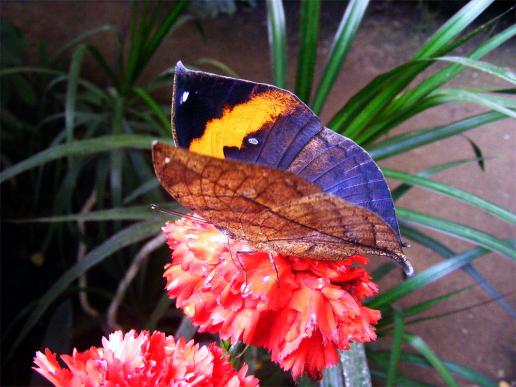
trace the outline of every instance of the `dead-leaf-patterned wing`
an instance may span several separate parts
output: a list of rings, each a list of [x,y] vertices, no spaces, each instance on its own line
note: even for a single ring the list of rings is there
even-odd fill
[[[403,253],[397,234],[379,217],[371,211],[354,205],[336,196],[325,193],[318,193],[293,199],[275,208],[271,208],[270,212],[260,214],[259,219],[255,219],[262,228],[269,229],[276,221],[277,217],[285,219],[291,224],[300,225],[304,227],[266,235],[268,239],[260,245],[272,250],[281,251],[289,255],[326,260],[340,260],[344,257],[356,254],[369,254],[389,256],[402,266],[405,272],[409,275],[413,272],[413,268]]]
[[[153,148],[153,158],[155,171],[163,187],[182,205],[191,209],[217,226],[229,231],[236,237],[247,240],[257,247],[287,255],[326,260],[339,260],[354,254],[373,254],[390,256],[403,265],[406,271],[408,267],[396,234],[382,219],[366,209],[352,205],[344,200],[321,191],[319,187],[289,172],[268,167],[206,156],[157,143]]]
[[[208,219],[216,225],[227,230],[237,237],[253,242],[264,240],[264,231],[254,219],[262,212],[268,212],[273,207],[279,207],[290,200],[321,192],[320,188],[290,173],[272,168],[206,156],[162,144],[155,144],[153,148],[153,161],[156,174],[162,186],[183,206],[191,209],[202,217]],[[294,227],[285,219],[276,219],[274,229],[287,229]]]

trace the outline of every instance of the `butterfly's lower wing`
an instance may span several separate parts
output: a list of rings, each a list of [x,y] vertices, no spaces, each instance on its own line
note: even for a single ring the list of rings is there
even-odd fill
[[[265,240],[264,230],[253,220],[258,215],[293,199],[320,192],[320,188],[296,176],[283,171],[261,166],[214,158],[161,144],[155,144],[153,148],[153,160],[156,173],[163,187],[182,205],[191,209],[199,215],[208,219],[217,226],[227,230],[237,237],[254,242]],[[276,219],[275,228],[287,230],[293,226],[285,219]]]
[[[157,143],[153,148],[153,156],[155,171],[163,187],[182,205],[187,207],[238,237],[249,241],[258,247],[284,254],[309,258],[340,260],[347,256],[360,253],[367,253],[391,256],[404,265],[403,257],[397,236],[385,222],[368,210],[353,205],[337,197],[323,193],[320,188],[302,178],[284,171],[257,165],[209,157]]]
[[[261,246],[290,255],[325,260],[340,260],[344,257],[356,254],[371,254],[389,256],[402,266],[405,272],[409,275],[413,272],[413,268],[403,253],[397,235],[383,220],[373,213],[361,207],[356,206],[338,197],[325,193],[318,193],[293,199],[265,213],[261,213],[255,220],[263,229],[270,230],[267,234],[267,240]],[[274,233],[272,227],[278,218],[285,219],[291,224],[295,224],[297,229],[285,231],[281,229]]]

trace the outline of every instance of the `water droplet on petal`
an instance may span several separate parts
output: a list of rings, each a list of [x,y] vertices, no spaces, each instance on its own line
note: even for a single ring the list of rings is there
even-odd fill
[[[252,137],[248,139],[248,143],[254,145],[258,145],[259,143],[259,142],[256,138]]]

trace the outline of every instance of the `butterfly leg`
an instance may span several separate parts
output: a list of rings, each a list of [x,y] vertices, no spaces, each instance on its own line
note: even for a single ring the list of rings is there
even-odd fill
[[[247,289],[247,283],[248,285],[247,278],[247,272],[244,266],[238,257],[239,252],[236,252],[236,262],[233,256],[231,248],[230,241],[229,237],[227,235],[227,244],[229,253],[232,261],[235,266],[239,266],[242,270],[244,272],[244,276],[245,286]],[[238,261],[238,265],[237,263]]]
[[[278,288],[280,286],[279,283],[279,274],[277,266],[273,258],[273,257],[272,253],[268,252],[267,255],[268,253],[269,260],[272,264],[274,268],[276,274],[277,284]]]

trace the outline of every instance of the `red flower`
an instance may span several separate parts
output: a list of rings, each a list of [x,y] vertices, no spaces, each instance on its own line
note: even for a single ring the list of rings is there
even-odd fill
[[[201,330],[219,334],[222,339],[264,347],[271,351],[271,356],[283,369],[290,370],[295,380],[305,372],[314,379],[320,379],[324,368],[334,365],[338,359],[338,349],[349,349],[350,342],[367,342],[377,339],[372,325],[380,319],[380,312],[360,305],[362,298],[377,294],[377,286],[371,282],[369,274],[362,268],[353,267],[353,263],[366,264],[368,259],[360,256],[353,256],[338,262],[329,262],[276,255],[272,264],[266,252],[255,252],[245,243],[229,239],[213,226],[204,222],[184,218],[174,223],[167,223],[163,229],[167,237],[169,247],[173,249],[172,262],[165,267],[166,288],[171,298],[176,298],[176,302]]]
[[[145,330],[139,334],[133,330],[124,335],[121,331],[113,332],[108,339],[103,338],[101,347],[91,347],[88,351],[80,352],[74,349],[72,356],[60,355],[68,368],[62,368],[56,358],[56,354],[45,348],[45,354],[37,352],[34,361],[37,366],[33,368],[56,386],[192,386],[258,386],[258,380],[252,376],[245,376],[248,367],[244,365],[238,373],[234,370],[221,349],[214,344],[200,347],[191,340],[187,343],[181,338],[176,342],[172,336],[167,336],[160,332],[149,333]]]

